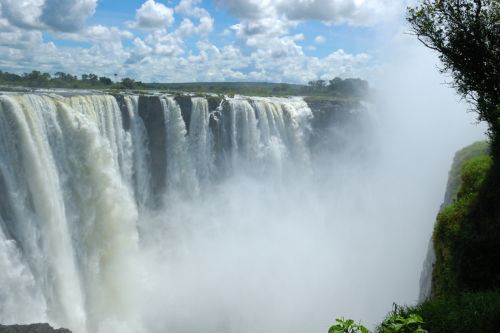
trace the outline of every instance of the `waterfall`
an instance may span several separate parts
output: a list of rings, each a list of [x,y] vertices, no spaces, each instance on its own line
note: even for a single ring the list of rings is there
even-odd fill
[[[151,192],[150,184],[151,180],[150,167],[150,156],[148,143],[148,139],[145,126],[139,114],[139,96],[125,96],[126,109],[130,122],[130,134],[132,142],[133,156],[134,161],[133,170],[132,169],[135,188],[135,197],[140,208],[146,208],[148,205]]]
[[[0,272],[0,323],[23,323],[46,321],[54,325],[68,327],[76,333],[104,332],[137,316],[137,305],[132,292],[141,279],[138,266],[143,256],[140,239],[145,236],[142,227],[146,216],[168,209],[166,203],[172,195],[195,197],[209,193],[218,182],[231,175],[246,174],[250,177],[282,173],[287,166],[298,165],[308,169],[309,159],[307,144],[308,127],[311,111],[302,99],[255,98],[237,97],[221,99],[216,108],[211,109],[206,97],[189,97],[189,103],[181,105],[173,96],[93,95],[64,97],[56,95],[0,95]]]
[[[7,187],[2,191],[8,193],[9,206],[13,209],[4,227],[18,243],[36,280],[37,287],[42,289],[47,305],[47,314],[57,322],[66,324],[80,331],[85,330],[84,298],[80,279],[78,275],[75,249],[72,245],[71,225],[66,217],[67,211],[63,186],[64,179],[60,175],[57,161],[62,131],[58,120],[57,102],[44,96],[1,97],[2,108],[1,119],[3,131],[1,145],[2,157],[2,175]]]
[[[172,97],[164,97],[161,100],[165,116],[167,159],[166,167],[167,179],[167,188],[171,193],[177,191],[187,192],[192,191],[198,193],[198,181],[195,175],[195,169],[189,158],[186,126],[182,117],[181,109]]]

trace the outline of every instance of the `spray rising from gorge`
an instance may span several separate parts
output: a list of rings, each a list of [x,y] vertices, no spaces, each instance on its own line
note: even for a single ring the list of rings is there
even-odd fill
[[[429,234],[414,232],[427,217],[431,227],[434,213],[428,208],[429,202],[440,205],[434,190],[443,188],[449,163],[444,157],[439,169],[443,184],[435,184],[426,171],[433,163],[419,163],[426,154],[437,154],[438,148],[451,155],[455,149],[433,140],[433,130],[427,132],[426,141],[411,143],[422,135],[406,130],[405,123],[363,104],[290,98],[159,96],[115,95],[89,95],[64,97],[53,94],[0,95],[0,269],[0,318],[6,323],[50,322],[54,326],[66,326],[76,333],[109,332],[283,332],[325,331],[334,316],[344,315],[373,323],[378,322],[393,301],[412,302],[418,295],[418,277]],[[411,125],[428,121],[412,111]],[[422,143],[431,149],[426,153],[414,147]]]
[[[284,175],[282,169],[310,170],[306,138],[311,111],[302,99],[254,99],[234,98],[210,107],[207,99],[199,97],[183,97],[181,101],[186,107],[184,112],[172,96],[81,96],[67,97],[36,95],[0,96],[1,173],[0,184],[2,189],[0,235],[2,278],[0,317],[9,322],[47,321],[68,327],[77,332],[97,332],[107,321],[126,322],[137,314],[137,300],[132,298],[132,290],[140,284],[137,266],[146,247],[176,251],[168,245],[175,232],[155,244],[152,239],[163,229],[151,230],[151,215],[160,215],[165,229],[169,224],[169,206],[189,202],[193,205],[197,198],[212,195],[212,191],[231,175],[247,174],[257,179],[267,174]]]

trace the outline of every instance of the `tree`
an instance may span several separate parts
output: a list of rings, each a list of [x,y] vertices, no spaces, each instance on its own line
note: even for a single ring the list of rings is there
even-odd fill
[[[310,81],[308,82],[308,86],[313,90],[320,91],[325,89],[326,87],[326,82],[327,81],[319,79],[321,80]]]
[[[360,79],[352,78],[342,79],[337,77],[329,81],[329,85],[327,87],[330,91],[337,95],[356,96],[360,97],[364,96],[368,93],[369,89],[368,82]]]
[[[121,83],[125,88],[129,89],[133,89],[135,84],[135,81],[133,79],[127,78],[123,78],[121,82]]]
[[[451,74],[453,81],[452,85],[461,95],[474,104],[479,120],[487,121],[489,125],[489,131],[495,145],[499,143],[497,137],[500,130],[500,111],[498,107],[500,94],[500,2],[496,0],[424,0],[414,8],[409,8],[407,19],[410,24],[412,31],[423,44],[429,48],[438,52],[439,57],[443,65],[440,72]]]
[[[111,79],[106,77],[100,77],[99,80],[100,83],[106,85],[111,85],[113,83]]]
[[[474,200],[464,210],[460,221],[460,228],[456,230],[448,255],[454,257],[453,266],[458,289],[475,291],[482,290],[500,290],[500,284],[500,68],[500,0],[422,0],[415,8],[408,8],[408,18],[412,31],[425,46],[436,51],[443,65],[441,72],[451,74],[452,84],[461,95],[474,105],[479,119],[488,123],[491,146],[492,163]],[[457,216],[452,216],[453,221],[458,221]]]

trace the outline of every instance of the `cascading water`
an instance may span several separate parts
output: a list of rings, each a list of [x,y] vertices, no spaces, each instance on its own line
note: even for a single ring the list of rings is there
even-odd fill
[[[302,99],[229,98],[212,111],[206,98],[190,97],[190,108],[183,109],[172,96],[109,96],[103,95],[63,97],[55,95],[0,95],[0,301],[0,323],[20,323],[43,321],[70,328],[76,333],[118,331],[122,324],[128,331],[141,330],[139,303],[133,290],[153,279],[144,264],[147,260],[147,242],[155,233],[153,226],[160,220],[168,224],[170,209],[179,196],[193,205],[216,189],[227,177],[281,175],[285,167],[309,169],[310,159],[307,146],[308,121],[312,112]],[[175,251],[165,242],[166,251]]]
[[[420,128],[428,128],[432,106],[409,113],[400,112],[412,103],[392,104],[387,115],[356,102],[331,99],[284,98],[147,95],[89,95],[65,97],[58,95],[0,93],[0,324],[44,322],[69,328],[75,333],[244,333],[267,332],[286,333],[325,332],[336,317],[349,317],[373,325],[381,321],[393,302],[410,304],[417,300],[420,267],[429,235],[421,226],[426,220],[430,230],[449,166],[451,155],[462,144],[452,145],[442,137],[442,129],[449,125],[455,110],[421,135]],[[470,141],[472,134],[465,138],[455,126],[457,142]]]
[[[28,95],[24,96],[1,96],[2,135],[1,146],[1,175],[4,186],[2,218],[3,243],[15,247],[25,268],[3,267],[2,271],[24,269],[34,282],[32,287],[35,295],[41,295],[42,302],[37,310],[49,321],[70,327],[77,332],[95,331],[95,324],[110,314],[125,315],[126,301],[121,293],[123,276],[129,273],[127,258],[137,251],[137,233],[136,229],[137,209],[129,187],[126,154],[129,146],[120,122],[120,112],[115,100],[109,96],[64,98]],[[18,320],[14,311],[2,305],[2,317]]]

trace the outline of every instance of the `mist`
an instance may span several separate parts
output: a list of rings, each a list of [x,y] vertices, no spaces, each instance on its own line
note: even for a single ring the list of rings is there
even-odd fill
[[[314,332],[325,332],[337,317],[354,318],[372,327],[381,321],[394,304],[415,304],[418,298],[419,278],[436,215],[444,196],[448,173],[455,151],[475,141],[484,139],[485,126],[475,123],[474,113],[466,112],[470,106],[462,102],[437,71],[437,57],[405,36],[390,42],[392,54],[372,85],[379,93],[352,127],[330,127],[330,136],[311,155],[311,169],[300,168],[292,162],[280,171],[248,172],[258,166],[244,165],[230,177],[208,188],[196,196],[170,195],[165,197],[165,209],[141,220],[144,236],[139,262],[143,267],[138,301],[142,323],[151,332]]]
[[[385,60],[372,75],[371,86],[375,92],[361,108],[350,110],[349,121],[328,123],[313,143],[312,112],[302,98],[227,97],[223,107],[211,111],[206,97],[183,96],[192,103],[189,125],[175,96],[165,95],[138,96],[124,93],[119,106],[117,97],[104,95],[63,97],[52,94],[0,95],[0,150],[2,198],[0,226],[0,268],[9,273],[0,277],[8,292],[0,291],[0,317],[10,323],[44,321],[71,328],[74,332],[172,332],[183,333],[326,332],[337,317],[353,318],[373,328],[390,311],[392,304],[414,304],[418,297],[420,273],[438,209],[442,202],[454,152],[466,145],[485,138],[485,125],[476,124],[474,116],[437,71],[437,57],[407,35],[389,29],[380,33],[379,57]],[[25,300],[31,300],[29,309],[24,309]],[[147,118],[145,109],[157,118]]]

